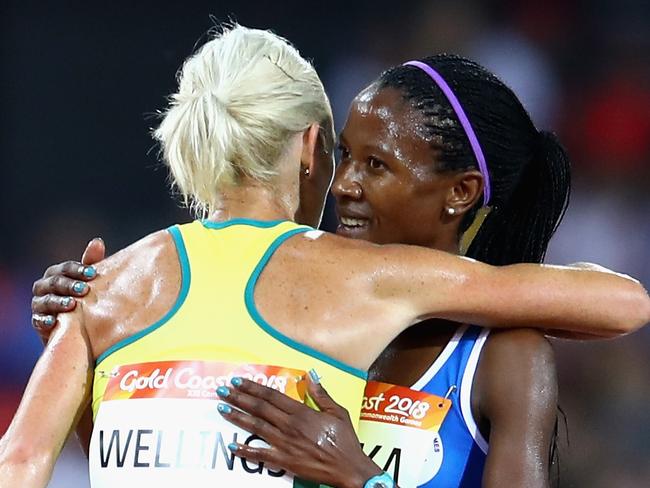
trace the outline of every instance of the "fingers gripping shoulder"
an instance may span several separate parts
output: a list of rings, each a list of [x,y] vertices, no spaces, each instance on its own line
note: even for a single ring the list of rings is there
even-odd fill
[[[86,296],[79,300],[82,306],[86,327],[91,338],[102,336],[108,337],[115,322],[125,324],[127,317],[138,315],[136,312],[152,302],[167,278],[172,282],[175,275],[180,273],[174,243],[170,234],[163,230],[149,235],[100,262],[96,266],[97,276],[89,285],[89,290]]]
[[[140,270],[145,269],[152,269],[165,254],[170,252],[175,253],[174,243],[170,234],[165,230],[161,230],[154,233],[150,234],[128,246],[102,261],[96,265],[98,277],[98,279],[113,279],[134,274],[129,268],[136,267]]]

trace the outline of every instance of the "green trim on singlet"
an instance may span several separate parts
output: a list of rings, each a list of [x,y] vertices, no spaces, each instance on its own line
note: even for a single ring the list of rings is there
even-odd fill
[[[229,220],[216,222],[214,221],[202,220],[201,223],[205,228],[212,229],[222,229],[234,225],[247,225],[262,228],[268,228],[276,226],[284,222],[288,222],[288,220],[274,220],[268,221],[246,218],[234,218]]]
[[[257,323],[259,327],[277,340],[302,353],[313,357],[319,360],[329,364],[347,373],[358,377],[364,380],[367,380],[368,375],[365,371],[355,368],[316,350],[311,347],[293,340],[276,329],[267,322],[261,315],[258,310],[254,301],[254,290],[259,276],[273,254],[278,248],[283,243],[289,238],[297,234],[312,230],[310,227],[304,227],[287,231],[276,238],[269,247],[258,263],[249,279],[245,291],[245,303],[248,311],[252,319]]]
[[[182,306],[186,298],[190,288],[191,276],[191,272],[186,249],[179,227],[177,225],[167,228],[174,241],[181,267],[181,273],[182,279],[180,292],[172,308],[158,321],[135,334],[120,341],[109,348],[97,358],[96,365],[115,352],[133,343],[159,328],[171,319]]]

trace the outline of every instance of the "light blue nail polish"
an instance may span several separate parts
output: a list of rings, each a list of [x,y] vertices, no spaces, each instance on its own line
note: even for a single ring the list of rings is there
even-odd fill
[[[238,387],[242,385],[243,381],[241,377],[233,377],[231,380],[231,384],[236,387]]]
[[[55,321],[54,317],[50,316],[46,316],[44,320],[43,321],[45,325],[49,327],[50,326],[54,325]]]
[[[238,449],[238,445],[235,443],[231,443],[227,446],[230,451],[234,452]]]
[[[216,391],[219,396],[222,397],[226,397],[230,395],[230,389],[224,386],[219,386]]]
[[[309,372],[310,380],[311,378],[312,383],[316,384],[320,384],[321,377],[319,376],[315,370],[316,369],[311,369]]]
[[[69,307],[72,302],[72,298],[70,297],[65,297],[61,299],[61,305],[66,308]]]
[[[83,293],[86,289],[87,285],[85,283],[81,282],[76,282],[73,286],[73,291],[78,294],[79,294]]]
[[[83,275],[87,278],[94,278],[96,275],[96,269],[93,267],[95,266],[86,266],[83,271]]]
[[[232,412],[232,408],[228,405],[224,403],[219,403],[217,407],[218,411],[223,414],[228,414]]]

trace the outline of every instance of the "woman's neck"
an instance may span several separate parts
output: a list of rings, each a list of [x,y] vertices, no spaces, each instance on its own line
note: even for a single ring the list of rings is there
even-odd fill
[[[456,233],[452,232],[453,233],[446,233],[436,236],[436,238],[428,247],[453,254],[460,254],[460,247],[459,240]]]
[[[276,190],[263,185],[252,185],[240,186],[224,190],[221,194],[221,200],[219,206],[209,215],[208,221],[224,221],[236,218],[245,218],[257,220],[292,220],[296,210],[291,208],[291,199],[286,199],[279,197]]]

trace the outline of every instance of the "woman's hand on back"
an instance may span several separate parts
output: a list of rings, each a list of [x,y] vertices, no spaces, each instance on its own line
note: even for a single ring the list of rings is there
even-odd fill
[[[229,448],[238,456],[254,462],[261,462],[284,469],[293,473],[299,478],[341,488],[362,488],[367,480],[383,471],[363,453],[347,410],[333,400],[319,383],[314,383],[316,378],[310,378],[308,393],[321,411],[315,410],[275,390],[241,378],[234,378],[232,387],[221,387],[216,391],[224,402],[218,408],[220,413],[232,423],[262,438],[270,444],[270,448],[256,447],[240,444],[230,444]]]
[[[45,271],[43,277],[34,282],[32,290],[33,296],[31,305],[32,311],[32,325],[46,344],[57,321],[58,314],[73,311],[76,307],[76,299],[87,295],[90,289],[87,283],[95,278],[97,274],[94,265],[105,258],[105,244],[100,238],[95,238],[89,242],[83,254],[81,262],[69,261],[51,266]]]

